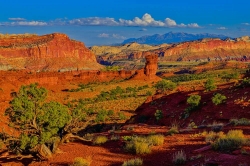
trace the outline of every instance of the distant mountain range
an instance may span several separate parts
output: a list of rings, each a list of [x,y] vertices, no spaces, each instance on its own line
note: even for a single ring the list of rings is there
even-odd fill
[[[156,45],[164,43],[177,43],[181,42],[197,40],[205,38],[217,38],[224,39],[229,38],[228,36],[212,34],[207,33],[197,34],[191,34],[179,32],[175,33],[176,32],[171,32],[161,35],[157,34],[150,36],[149,35],[143,36],[139,38],[131,38],[124,40],[122,44],[125,44],[135,42],[141,44],[152,44]]]

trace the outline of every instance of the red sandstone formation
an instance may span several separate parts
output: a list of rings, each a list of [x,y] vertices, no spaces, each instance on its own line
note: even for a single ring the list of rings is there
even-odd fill
[[[205,61],[217,61],[238,60],[245,61],[250,60],[250,40],[246,40],[245,38],[240,39],[242,38],[235,40],[231,40],[209,39],[204,39],[201,41],[186,42],[175,45],[171,46],[173,47],[158,49],[157,51],[159,56],[161,56],[163,60],[172,61],[200,61],[198,60]]]
[[[96,61],[95,55],[88,49],[85,46],[82,42],[71,40],[68,36],[64,34],[55,33],[51,34],[42,36],[29,35],[27,36],[23,35],[19,35],[0,38],[0,70],[17,69],[26,69],[38,71],[57,71],[80,70],[85,69],[89,70],[98,69],[101,67]]]
[[[157,64],[158,60],[158,56],[156,55],[149,55],[145,57],[146,59],[146,64],[144,70],[145,75],[151,79],[152,78],[156,75],[156,73],[158,66]]]
[[[250,40],[248,36],[244,37],[238,38],[234,40],[229,39],[225,40],[216,39],[204,39],[199,41],[185,42],[177,44],[173,44],[172,46],[168,45],[158,46],[158,49],[156,46],[151,48],[146,51],[131,51],[133,52],[122,51],[117,54],[113,53],[110,57],[106,55],[100,57],[105,57],[103,61],[109,60],[111,57],[112,61],[122,59],[140,59],[144,58],[149,54],[157,54],[161,61],[227,61],[231,60],[246,61],[250,61]]]
[[[156,72],[158,67],[157,61],[158,63],[158,56],[156,55],[147,55],[145,56],[146,62],[144,69],[136,70],[136,72],[132,79],[137,79],[152,80],[156,80],[156,81],[160,80],[160,78],[156,76]]]

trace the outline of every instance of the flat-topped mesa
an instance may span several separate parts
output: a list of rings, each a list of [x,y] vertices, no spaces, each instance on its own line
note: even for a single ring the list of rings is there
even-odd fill
[[[179,44],[173,45],[171,47],[155,50],[152,52],[157,52],[162,55],[162,60],[171,61],[222,61],[237,60],[242,61],[246,61],[250,60],[250,41],[248,36],[243,37],[233,40],[229,39],[225,40],[217,39],[204,39],[200,41],[184,42]]]
[[[156,55],[147,55],[146,57],[145,55],[146,62],[144,70],[144,74],[151,79],[152,78],[156,75],[156,73],[158,66],[157,64],[158,60],[158,56]]]
[[[4,37],[0,38],[0,70],[4,70],[8,65],[7,69],[18,69],[16,70],[25,69],[39,71],[59,71],[78,70],[84,69],[93,70],[98,69],[101,67],[96,61],[95,55],[87,48],[85,47],[84,43],[70,39],[67,35],[58,33],[49,34],[41,36],[31,35],[12,35],[9,37]]]

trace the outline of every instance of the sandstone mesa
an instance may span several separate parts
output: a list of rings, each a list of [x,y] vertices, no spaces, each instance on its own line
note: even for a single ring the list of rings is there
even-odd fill
[[[49,34],[41,36],[33,35],[18,35],[0,36],[0,70],[21,70],[23,69],[37,71],[60,71],[83,70],[87,70],[100,69],[101,67],[96,61],[95,55],[87,48],[85,47],[84,43],[70,39],[67,35],[58,33]]]

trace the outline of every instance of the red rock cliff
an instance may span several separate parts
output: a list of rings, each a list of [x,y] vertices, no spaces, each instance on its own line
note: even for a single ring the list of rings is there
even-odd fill
[[[156,55],[148,55],[144,58],[146,58],[146,64],[144,70],[145,75],[149,77],[150,79],[154,77],[156,74],[158,66],[157,61],[158,63],[158,56]]]
[[[215,60],[215,61],[238,60],[245,61],[250,60],[250,40],[246,39],[242,37],[235,40],[225,40],[215,39],[204,39],[201,41],[186,42],[175,45],[171,47],[159,49],[156,51],[160,57],[164,60],[171,61],[200,61],[198,60],[207,61],[211,61]]]
[[[42,36],[29,35],[31,36],[20,35],[0,38],[0,70],[9,69],[24,69],[37,70],[56,71],[60,70],[62,71],[82,69],[99,69],[100,65],[96,61],[95,55],[88,49],[85,46],[82,42],[71,40],[68,36],[64,34],[56,33]]]

